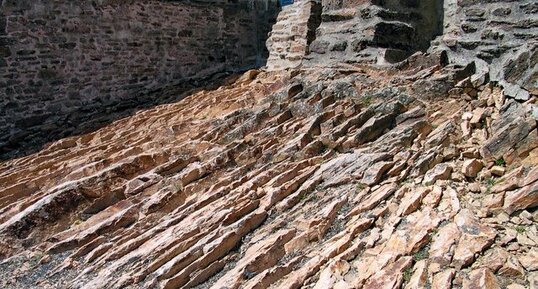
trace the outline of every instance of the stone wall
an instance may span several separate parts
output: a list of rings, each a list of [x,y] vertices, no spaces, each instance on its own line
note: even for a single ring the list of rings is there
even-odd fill
[[[120,1],[114,0],[80,1],[56,0],[3,0],[0,11],[0,154],[13,153],[27,146],[42,144],[48,140],[68,135],[80,130],[80,126],[89,127],[109,120],[111,114],[149,102],[155,102],[156,93],[165,88],[226,71],[237,71],[263,65],[267,56],[265,40],[278,11],[276,0],[237,1],[177,1],[141,0]]]

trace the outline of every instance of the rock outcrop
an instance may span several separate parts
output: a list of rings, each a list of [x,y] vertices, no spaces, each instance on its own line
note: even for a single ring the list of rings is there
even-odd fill
[[[535,34],[536,5],[530,1],[331,1],[299,1],[284,9],[269,41],[270,61],[268,70],[253,70],[226,79],[221,87],[196,91],[179,101],[143,110],[89,133],[54,141],[34,154],[0,163],[0,288],[78,288],[83,289],[148,288],[314,288],[318,289],[422,288],[538,288],[538,100],[532,86],[535,67],[533,49],[525,55],[506,50],[489,60],[482,57],[484,42],[462,53],[464,40],[489,27],[504,27],[519,49],[532,46],[535,39],[529,36],[524,47],[517,36]],[[464,35],[447,35],[447,29],[473,22],[477,30]],[[509,56],[517,60],[500,79],[496,73],[498,61]],[[433,18],[444,7],[442,24]],[[492,22],[495,17],[505,17],[504,23]],[[462,14],[470,21],[456,22]]]
[[[410,67],[387,70],[378,68],[301,70],[289,72],[249,72],[218,89],[198,92],[174,104],[159,106],[118,121],[95,132],[55,142],[37,154],[2,163],[0,179],[2,184],[0,224],[2,262],[0,266],[2,288],[423,288],[499,288],[505,284],[529,286],[535,282],[538,188],[536,122],[528,130],[506,134],[522,136],[516,140],[504,137],[500,143],[495,128],[505,122],[516,122],[528,116],[517,114],[528,105],[501,98],[500,88],[489,83],[474,88],[479,92],[474,97],[452,87],[450,97],[426,98],[412,86],[418,81],[454,76],[463,70],[450,66]],[[438,55],[417,56],[417,63],[442,62]],[[491,173],[494,166],[506,169],[505,177]],[[481,115],[478,123],[467,116]]]

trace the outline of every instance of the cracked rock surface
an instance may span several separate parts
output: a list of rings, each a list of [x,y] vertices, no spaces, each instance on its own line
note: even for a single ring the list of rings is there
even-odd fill
[[[419,90],[414,84],[419,81],[440,86],[438,79],[453,79],[465,68],[435,64],[436,55],[420,55],[418,63],[434,63],[426,67],[409,63],[406,68],[381,70],[367,66],[275,72],[249,72],[215,90],[197,92],[176,103],[162,105],[112,123],[95,132],[57,141],[36,154],[0,163],[0,288],[333,288],[538,288],[538,140],[535,118],[531,112],[536,96],[525,102],[505,97],[501,88],[490,82],[468,89],[451,89],[449,93]]]

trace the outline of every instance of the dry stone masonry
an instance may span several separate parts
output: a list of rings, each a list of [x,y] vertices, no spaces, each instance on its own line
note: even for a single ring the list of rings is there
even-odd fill
[[[276,0],[230,2],[226,1],[144,1],[99,1],[3,0],[0,11],[0,154],[15,152],[25,145],[37,144],[108,122],[112,114],[146,103],[159,102],[156,92],[162,93],[164,89],[184,83],[190,79],[199,79],[222,72],[243,70],[262,65],[267,57],[265,40],[278,11]]]

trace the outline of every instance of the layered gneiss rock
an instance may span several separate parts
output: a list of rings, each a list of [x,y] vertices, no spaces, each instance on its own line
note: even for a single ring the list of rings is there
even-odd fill
[[[369,63],[398,62],[402,60],[419,50],[425,51],[430,45],[430,41],[436,36],[442,34],[442,1],[361,1],[357,3],[349,3],[345,2],[333,3],[328,1],[324,4],[322,18],[323,22],[318,30],[317,37],[312,46],[310,60],[310,65],[328,63],[336,61]]]
[[[418,79],[457,78],[461,70],[423,63],[441,63],[439,56],[418,56],[405,69],[384,71],[367,66],[359,71],[329,69],[272,73],[252,71],[218,89],[193,94],[178,103],[159,106],[118,121],[90,134],[58,141],[35,155],[2,163],[0,181],[4,186],[0,201],[2,245],[1,283],[4,288],[369,288],[421,288],[430,284],[435,288],[495,286],[512,283],[527,286],[535,282],[536,218],[538,172],[531,168],[538,163],[534,153],[538,145],[534,130],[527,133],[524,154],[521,141],[491,144],[499,135],[488,133],[501,123],[496,116],[511,113],[503,122],[517,122],[519,109],[525,109],[529,104],[512,105],[513,100],[495,99],[498,88],[490,84],[477,86],[474,96],[451,89],[450,96],[426,98],[413,85]],[[506,177],[497,177],[489,171],[495,166],[507,168]],[[480,153],[486,150],[505,157],[502,161]],[[493,263],[499,254],[506,262]]]
[[[536,63],[534,50],[519,53],[488,40],[494,33],[477,42],[465,42],[491,25],[511,31],[508,38],[529,35],[526,48],[533,45],[535,6],[531,1],[371,1],[300,1],[284,8],[268,42],[270,53],[269,72],[253,70],[226,80],[221,88],[196,91],[178,102],[147,109],[110,124],[94,132],[54,142],[35,154],[0,163],[0,288],[260,288],[470,288],[534,288],[538,286],[538,156],[537,105],[534,74]],[[434,42],[430,53],[413,52],[426,49],[431,39],[440,33],[439,8],[444,7],[444,34]],[[460,24],[451,17],[465,16],[465,37],[451,29]],[[500,49],[490,51],[493,58],[484,57],[486,46]],[[505,67],[496,65],[510,57]]]

